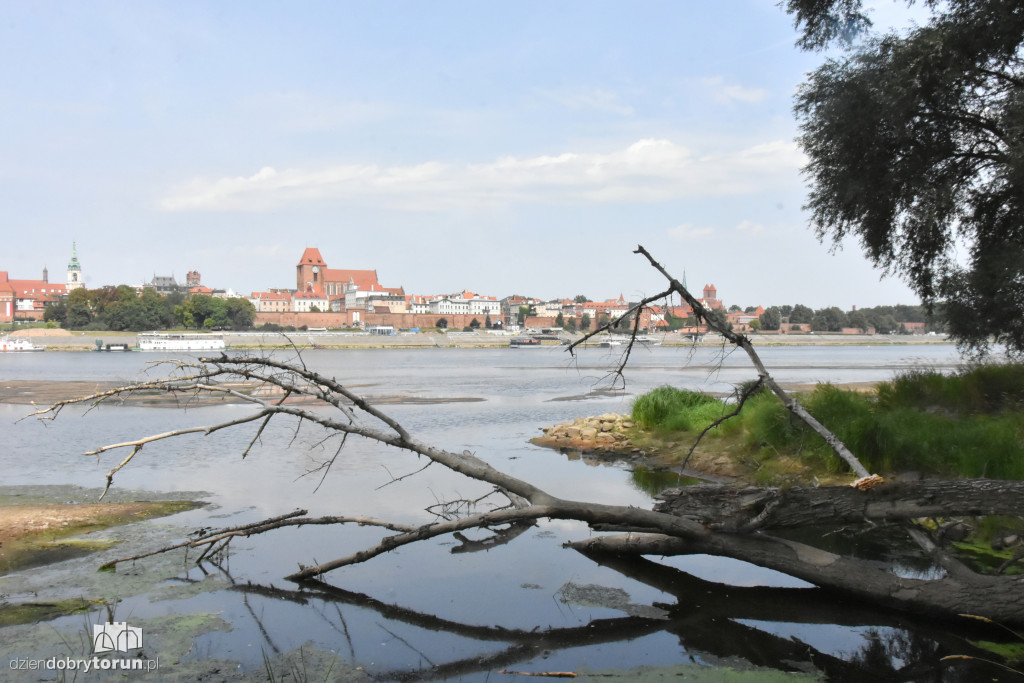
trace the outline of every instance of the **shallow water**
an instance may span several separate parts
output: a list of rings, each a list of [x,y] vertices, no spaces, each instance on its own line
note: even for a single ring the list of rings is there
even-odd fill
[[[691,662],[870,674],[872,665],[849,662],[881,647],[891,668],[911,656],[898,647],[905,641],[934,661],[966,644],[961,634],[841,602],[788,577],[737,562],[703,556],[600,565],[560,544],[590,535],[584,524],[542,521],[509,542],[481,552],[458,552],[461,541],[448,537],[409,546],[325,577],[340,590],[299,590],[281,578],[302,563],[325,561],[371,545],[382,533],[368,527],[304,527],[238,540],[222,566],[142,561],[128,571],[150,577],[150,585],[119,593],[116,578],[77,580],[107,558],[132,554],[139,545],[155,545],[195,528],[242,524],[304,508],[312,515],[347,514],[421,523],[434,519],[425,509],[439,500],[481,497],[490,487],[435,467],[377,490],[424,464],[411,455],[351,439],[319,487],[321,472],[309,474],[334,454],[338,440],[283,421],[272,422],[244,463],[239,456],[256,431],[254,425],[206,436],[191,435],[148,445],[114,480],[118,491],[205,490],[212,507],[122,530],[128,546],[89,560],[0,580],[0,591],[14,602],[32,595],[120,599],[117,616],[141,622],[173,615],[209,612],[230,626],[195,635],[186,660],[230,660],[259,679],[265,656],[311,646],[381,679],[485,680],[503,667],[524,671],[594,670]],[[497,467],[563,497],[649,507],[652,500],[625,467],[588,464],[527,443],[541,427],[578,416],[628,411],[631,397],[661,383],[721,392],[753,376],[744,356],[715,349],[640,349],[626,372],[625,392],[599,392],[618,355],[587,348],[573,361],[559,348],[541,349],[308,351],[302,357],[308,365],[369,395],[484,399],[477,402],[387,405],[386,410],[423,441],[455,450],[468,449]],[[219,406],[188,410],[130,407],[67,410],[56,422],[15,421],[27,413],[27,406],[0,405],[5,447],[0,450],[3,483],[97,485],[126,452],[82,457],[96,446],[189,425],[211,424],[245,414],[245,406]],[[951,346],[764,348],[763,359],[782,382],[879,381],[912,364],[948,369],[960,362]],[[155,357],[151,354],[43,354],[0,356],[0,379],[131,380]],[[13,630],[0,646],[0,656],[49,656],[45,642],[34,653]],[[66,617],[46,625],[59,630],[81,630],[81,617]],[[663,608],[660,618],[651,617],[654,603]]]

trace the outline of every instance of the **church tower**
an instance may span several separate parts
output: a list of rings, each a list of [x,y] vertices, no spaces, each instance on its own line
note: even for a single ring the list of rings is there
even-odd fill
[[[305,291],[311,289],[318,291],[322,289],[325,273],[327,266],[320,253],[318,248],[306,248],[297,266],[296,278],[297,276],[296,287],[297,291]]]
[[[84,279],[82,275],[82,270],[77,257],[76,245],[73,241],[73,252],[67,268],[67,290],[69,291],[84,287]]]

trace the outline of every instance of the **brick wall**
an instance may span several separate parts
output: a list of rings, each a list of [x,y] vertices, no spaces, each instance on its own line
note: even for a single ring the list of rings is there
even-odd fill
[[[326,327],[331,328],[354,326],[356,319],[367,325],[390,325],[396,329],[426,328],[435,326],[440,318],[447,320],[449,329],[460,330],[469,325],[476,318],[482,329],[486,322],[486,315],[452,314],[447,315],[402,313],[378,313],[363,311],[350,311],[342,313],[323,312],[319,313],[272,313],[264,312],[255,314],[255,326],[271,323],[286,326]],[[492,323],[499,322],[497,316],[492,316]]]

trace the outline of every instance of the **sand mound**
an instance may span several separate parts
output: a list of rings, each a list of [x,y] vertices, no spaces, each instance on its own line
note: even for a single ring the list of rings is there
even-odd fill
[[[21,330],[11,333],[10,337],[68,337],[72,336],[69,330],[58,328],[31,328]]]

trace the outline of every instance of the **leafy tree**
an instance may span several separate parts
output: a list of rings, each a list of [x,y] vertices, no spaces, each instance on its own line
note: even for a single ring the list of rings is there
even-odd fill
[[[492,324],[492,320],[488,312],[485,316],[485,321],[484,323],[485,329],[490,329],[494,326]]]
[[[577,328],[577,321],[575,317],[569,317],[565,322],[565,329],[570,332],[576,332]]]
[[[853,311],[848,314],[848,326],[857,328],[864,332],[871,326],[866,315],[863,311],[857,310],[859,311]]]
[[[795,109],[801,125],[800,143],[809,160],[805,172],[812,183],[807,206],[817,236],[838,246],[848,236],[858,237],[868,258],[878,267],[905,279],[928,307],[944,299],[950,335],[964,348],[984,354],[992,338],[1016,355],[1024,354],[1024,10],[1018,0],[950,0],[944,3],[929,1],[930,21],[903,34],[870,37],[841,59],[830,59],[813,73],[797,94]],[[850,47],[856,34],[870,26],[859,0],[788,0],[786,6],[803,32],[801,46],[814,50],[838,41]],[[960,244],[964,258],[958,261],[954,249]]]
[[[820,310],[815,313],[811,322],[813,331],[820,331],[837,332],[848,325],[847,314],[837,307],[830,307]]]
[[[761,323],[759,319],[754,319],[749,322],[750,328],[756,332],[761,330]]]
[[[586,303],[592,301],[584,295],[579,294],[574,297],[574,303]]]
[[[67,302],[63,299],[48,305],[44,310],[44,322],[54,322],[63,327],[65,327],[67,316]]]
[[[531,314],[531,306],[519,306],[517,321],[519,325],[524,325],[526,317]]]
[[[469,325],[469,329],[470,327],[473,331],[478,330],[480,326],[480,322],[474,317],[471,321]]]
[[[579,327],[581,330],[586,331],[590,329],[591,325],[591,318],[588,313],[584,313],[581,317]]]
[[[249,329],[253,327],[256,313],[255,308],[249,300],[241,297],[237,297],[227,299],[226,304],[227,312],[227,316],[230,322],[230,327],[234,330],[238,330]]]
[[[730,305],[728,309],[729,313],[734,313],[742,311],[741,307],[735,304],[731,305]]]
[[[788,318],[791,314],[794,306],[786,305],[781,306],[777,307],[780,314],[782,318]]]
[[[93,320],[93,315],[86,303],[75,303],[68,306],[65,324],[67,329],[82,329],[89,325]]]
[[[814,311],[808,307],[800,304],[793,306],[789,316],[789,322],[792,323],[806,324],[811,323],[814,315]]]
[[[756,306],[748,306],[744,308],[744,313],[750,315],[750,314],[754,314],[756,312],[757,308]]]
[[[555,320],[555,325],[558,327],[564,327],[565,323],[565,319],[563,313],[559,312]]]
[[[448,321],[443,317],[436,322],[436,327],[440,329],[448,329]]]
[[[767,331],[774,331],[780,329],[782,315],[779,308],[772,306],[765,310],[759,318],[760,328]]]

